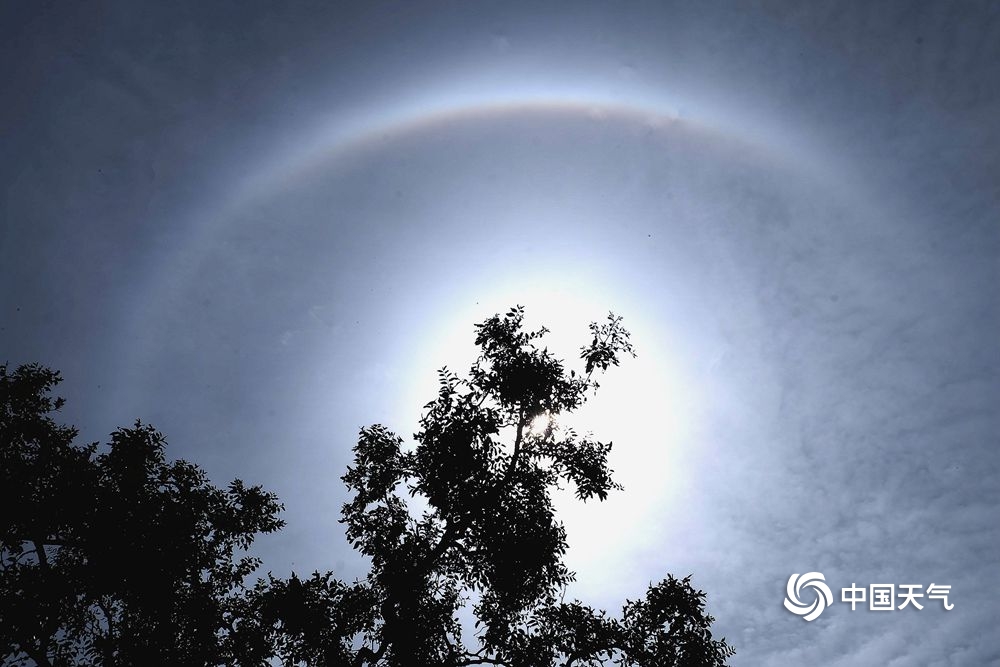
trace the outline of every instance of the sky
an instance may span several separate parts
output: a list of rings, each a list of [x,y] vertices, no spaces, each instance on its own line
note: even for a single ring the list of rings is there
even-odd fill
[[[0,358],[11,364],[38,361],[63,372],[64,416],[89,442],[141,417],[168,435],[170,455],[200,464],[219,485],[237,476],[275,491],[285,503],[286,529],[257,543],[266,567],[278,575],[332,569],[347,580],[366,573],[336,521],[347,494],[340,480],[360,426],[380,422],[409,438],[443,364],[460,370],[472,357],[473,323],[517,303],[552,330],[551,347],[570,359],[587,340],[586,323],[612,310],[624,317],[640,356],[610,373],[578,424],[615,443],[611,462],[626,490],[598,505],[559,500],[571,543],[568,562],[579,574],[570,594],[612,611],[670,571],[707,592],[715,631],[738,649],[732,665],[999,665],[1000,491],[1000,5],[987,2],[549,2],[219,2],[4,3],[0,8]],[[888,584],[950,585],[949,612],[938,599],[887,613],[841,602],[842,587]],[[783,606],[790,575],[822,572],[834,602],[809,623]]]

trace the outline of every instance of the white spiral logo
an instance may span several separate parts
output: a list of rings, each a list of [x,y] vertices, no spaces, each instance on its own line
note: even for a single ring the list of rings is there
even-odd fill
[[[809,621],[815,620],[833,601],[831,590],[826,584],[824,574],[817,572],[810,572],[802,575],[793,574],[789,577],[786,589],[786,598],[784,602],[784,607],[796,615],[804,616],[804,620]],[[811,605],[806,605],[801,601],[800,594],[803,587],[816,589],[816,596]]]

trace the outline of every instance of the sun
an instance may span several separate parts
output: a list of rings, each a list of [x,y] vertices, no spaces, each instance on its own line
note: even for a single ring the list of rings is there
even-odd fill
[[[555,421],[554,417],[548,410],[534,417],[528,427],[528,431],[535,435],[540,435],[544,436],[549,430],[555,426]]]
[[[479,354],[473,343],[472,324],[517,304],[525,307],[525,328],[531,330],[544,326],[549,332],[539,341],[568,368],[582,372],[581,348],[590,342],[589,322],[603,320],[611,309],[622,316],[640,356],[624,360],[599,378],[600,388],[584,405],[570,413],[543,413],[530,420],[528,434],[561,439],[571,429],[579,435],[614,444],[608,461],[624,491],[612,493],[605,502],[580,502],[569,484],[553,495],[557,516],[566,529],[570,547],[566,562],[577,574],[581,594],[613,590],[621,584],[608,572],[619,572],[624,578],[631,570],[619,566],[636,558],[651,538],[666,539],[670,536],[669,519],[683,489],[685,462],[681,452],[692,437],[690,418],[699,395],[680,369],[682,365],[670,356],[671,338],[678,334],[666,323],[648,315],[656,306],[632,300],[633,291],[577,273],[560,275],[536,275],[486,284],[470,281],[464,307],[441,302],[438,326],[415,344],[413,359],[421,362],[402,375],[415,379],[403,392],[401,407],[416,419],[415,406],[423,406],[437,391],[436,370],[444,366],[462,376]]]

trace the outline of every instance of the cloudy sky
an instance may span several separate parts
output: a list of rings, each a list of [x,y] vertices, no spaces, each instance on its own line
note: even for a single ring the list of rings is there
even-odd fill
[[[470,359],[473,322],[518,302],[553,331],[552,346],[570,358],[586,339],[585,324],[615,309],[631,329],[640,357],[610,374],[579,424],[616,443],[612,462],[627,490],[600,506],[563,504],[580,599],[612,609],[670,571],[706,590],[717,630],[739,650],[733,665],[1000,665],[1000,528],[1000,176],[1000,6],[987,2],[395,3],[67,3],[14,1],[0,4],[0,357],[13,364],[37,360],[64,372],[65,417],[91,441],[139,417],[168,434],[171,454],[198,462],[221,484],[236,475],[276,491],[286,503],[287,529],[259,544],[274,574],[332,568],[348,579],[365,573],[336,523],[345,494],[340,479],[359,426],[380,421],[408,437],[434,388],[434,369]],[[878,612],[840,602],[841,589],[854,584],[950,584],[952,611],[925,597],[924,608]],[[791,573],[823,572],[835,602],[810,623],[782,605]]]

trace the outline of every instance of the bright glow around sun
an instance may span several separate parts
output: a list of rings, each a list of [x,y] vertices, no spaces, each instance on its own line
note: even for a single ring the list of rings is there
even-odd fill
[[[615,478],[626,490],[613,492],[605,502],[576,500],[572,486],[555,493],[557,515],[566,527],[570,546],[566,564],[579,574],[575,590],[584,595],[613,590],[632,574],[627,564],[643,556],[668,534],[677,496],[683,492],[685,446],[690,440],[691,427],[686,416],[694,413],[695,392],[671,364],[671,333],[646,316],[640,305],[613,295],[575,275],[575,280],[538,276],[533,280],[520,280],[491,290],[469,285],[475,295],[465,309],[452,309],[419,345],[420,367],[405,376],[416,379],[402,394],[400,408],[411,416],[405,423],[413,423],[418,416],[413,406],[422,406],[437,393],[435,369],[445,366],[463,376],[476,357],[471,325],[517,304],[525,306],[525,325],[532,330],[544,325],[550,332],[540,342],[571,368],[581,372],[580,348],[590,342],[589,322],[603,320],[611,309],[623,316],[639,358],[626,358],[599,378],[600,389],[583,407],[571,414],[537,416],[529,427],[536,434],[553,425],[614,444],[609,459]]]
[[[554,420],[550,413],[546,412],[535,417],[529,425],[529,432],[539,435],[543,435],[545,431],[554,425]]]

